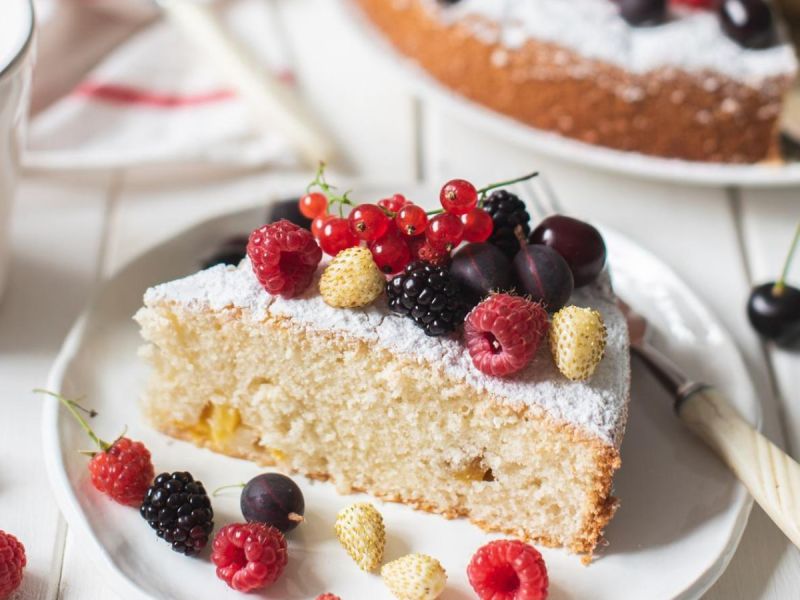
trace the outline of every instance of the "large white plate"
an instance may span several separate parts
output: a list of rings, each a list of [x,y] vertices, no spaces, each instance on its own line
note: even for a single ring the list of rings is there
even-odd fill
[[[687,598],[699,596],[723,571],[737,545],[751,507],[751,499],[715,457],[682,428],[671,412],[670,400],[637,365],[634,374],[629,426],[623,447],[623,465],[614,487],[623,504],[606,532],[608,543],[591,566],[560,550],[544,549],[552,584],[552,598],[632,599]],[[158,471],[189,470],[210,489],[246,480],[261,470],[252,464],[214,454],[168,438],[150,429],[139,414],[138,399],[148,372],[136,354],[140,341],[132,317],[147,286],[195,271],[199,261],[221,238],[248,231],[260,223],[263,207],[214,219],[195,227],[150,250],[110,278],[72,329],[52,370],[48,386],[71,396],[86,395],[86,403],[100,412],[93,424],[101,435],[112,439],[127,424],[129,437],[144,441],[151,450]],[[54,493],[69,524],[114,588],[124,599],[164,598],[194,600],[240,597],[216,578],[208,557],[189,559],[170,551],[134,510],[114,504],[93,490],[87,478],[86,458],[77,452],[89,448],[89,440],[53,399],[45,405],[43,436],[46,462]],[[730,337],[685,285],[660,261],[614,232],[605,231],[616,285],[621,295],[652,319],[658,329],[658,342],[699,378],[717,384],[747,417],[757,423],[760,413],[744,365]],[[266,597],[307,600],[326,590],[350,600],[389,598],[378,576],[361,573],[337,544],[331,529],[337,511],[357,498],[336,495],[332,485],[297,478],[307,498],[307,522],[289,536],[290,560],[287,571]],[[438,556],[450,574],[444,600],[474,598],[464,571],[473,551],[492,537],[463,520],[450,521],[401,506],[376,502],[386,519],[388,532],[387,560],[415,551]],[[217,526],[241,519],[235,494],[214,499]]]
[[[464,122],[510,143],[566,161],[603,170],[661,181],[669,181],[711,186],[740,185],[750,187],[782,187],[800,184],[800,163],[796,162],[735,165],[662,158],[590,144],[532,127],[453,92],[393,47],[368,20],[352,0],[339,0],[342,7],[350,17],[365,40],[408,80],[409,84],[423,97],[434,101],[446,112]]]

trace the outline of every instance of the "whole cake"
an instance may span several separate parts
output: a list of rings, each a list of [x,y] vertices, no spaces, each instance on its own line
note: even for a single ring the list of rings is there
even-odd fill
[[[749,163],[778,158],[778,123],[784,97],[795,78],[797,63],[792,47],[784,41],[767,3],[760,0],[618,0],[354,0],[397,48],[415,60],[433,76],[460,94],[529,125],[593,144],[652,155],[698,161]]]
[[[544,242],[524,246],[513,263],[491,242],[471,242],[458,251],[449,266],[409,258],[390,267],[375,254],[376,242],[403,235],[392,230],[362,247],[357,240],[324,260],[310,232],[283,220],[257,229],[250,237],[247,258],[237,265],[219,265],[148,290],[136,318],[147,343],[143,351],[154,372],[143,402],[146,415],[158,430],[216,451],[333,482],[341,493],[361,491],[453,518],[463,515],[481,527],[581,553],[592,553],[617,505],[610,492],[626,421],[630,371],[627,330],[601,262],[566,261]],[[470,292],[457,264],[490,269],[485,279],[476,278]],[[514,286],[527,297],[499,291],[507,268],[516,270]],[[486,214],[498,198],[508,205],[515,197],[502,190],[481,203]],[[359,216],[367,213],[363,205],[351,211],[352,232],[364,233]],[[494,211],[493,240],[509,220]],[[559,268],[567,272],[568,288],[555,284]],[[527,272],[532,272],[542,288],[526,284]],[[567,228],[591,226],[564,217]],[[325,233],[318,233],[321,247],[330,248]],[[326,216],[329,225],[349,219]],[[383,271],[400,271],[387,282]],[[493,291],[479,298],[481,284]],[[523,222],[514,226],[519,234],[529,226]],[[436,215],[425,226],[436,231]],[[384,212],[406,215],[397,206]],[[580,280],[594,270],[590,283]]]

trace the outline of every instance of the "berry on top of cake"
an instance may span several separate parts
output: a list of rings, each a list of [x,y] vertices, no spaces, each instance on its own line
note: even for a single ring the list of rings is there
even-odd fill
[[[784,98],[796,78],[797,59],[768,0],[403,0],[355,0],[366,16],[397,47],[443,84],[467,98],[534,127],[591,144],[669,158],[730,163],[750,163],[778,158],[778,121]]]
[[[605,265],[605,244],[598,244],[592,226],[557,220],[546,223],[548,245],[527,239],[528,212],[514,218],[515,257],[507,236],[495,238],[503,247],[494,246],[486,227],[509,227],[508,211],[489,211],[504,183],[479,187],[460,179],[445,183],[440,194],[441,208],[396,221],[400,212],[418,204],[399,196],[360,205],[328,184],[322,167],[307,191],[325,196],[313,219],[337,220],[337,229],[313,227],[311,234],[283,220],[258,228],[250,238],[249,257],[236,267],[222,265],[149,289],[136,317],[147,343],[142,353],[154,369],[144,400],[145,413],[157,429],[215,450],[333,482],[341,492],[361,491],[450,517],[464,516],[486,529],[591,554],[617,505],[611,487],[627,416],[630,374],[627,329],[616,304]],[[462,242],[472,221],[481,223],[483,242]],[[308,275],[317,256],[310,245],[337,249]],[[437,265],[416,259],[421,247],[436,250]],[[531,255],[532,248],[560,257],[559,267]],[[461,224],[431,231],[431,225],[446,216]],[[505,189],[503,197],[519,213],[521,200]],[[383,261],[383,245],[391,239],[393,260]],[[436,566],[419,559],[435,578]]]

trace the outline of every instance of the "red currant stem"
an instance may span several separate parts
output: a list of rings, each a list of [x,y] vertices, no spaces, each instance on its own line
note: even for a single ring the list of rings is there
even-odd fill
[[[297,513],[291,512],[287,515],[288,520],[293,521],[291,522],[301,523],[305,520],[303,516]]]
[[[335,191],[336,187],[329,184],[325,178],[324,172],[326,165],[324,161],[320,161],[317,172],[313,181],[305,188],[308,194],[314,186],[318,187],[327,198],[329,205],[338,204],[339,217],[343,217],[343,205],[353,206],[355,204],[348,196],[352,190],[347,191],[341,195],[337,195]]]
[[[439,209],[428,211],[427,210],[426,215],[431,216],[445,213],[445,209],[441,208]]]
[[[523,176],[509,180],[488,185],[476,191],[482,198],[489,191],[498,188],[529,180],[539,175],[539,171],[533,172]]]
[[[212,497],[216,497],[221,491],[229,489],[236,488],[242,489],[247,485],[244,483],[239,483],[237,484],[233,484],[222,486],[216,489],[212,493]]]
[[[89,436],[103,452],[107,451],[113,445],[99,438],[86,421],[77,410],[80,409],[93,416],[97,414],[92,411],[88,411],[79,405],[76,401],[68,399],[62,395],[44,389],[36,388],[32,392],[49,395],[57,399],[74,417]]]
[[[797,247],[800,242],[800,222],[798,222],[792,243],[791,243],[789,251],[784,263],[780,277],[773,287],[772,292],[773,296],[781,296],[785,287],[785,281],[788,276],[791,264]]]

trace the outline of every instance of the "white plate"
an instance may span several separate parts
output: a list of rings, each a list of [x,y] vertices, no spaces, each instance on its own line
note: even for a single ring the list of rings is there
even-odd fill
[[[735,549],[750,511],[751,499],[717,459],[683,429],[671,412],[670,399],[636,366],[628,431],[623,447],[623,466],[614,484],[623,504],[606,532],[609,544],[588,568],[577,557],[558,550],[544,549],[551,580],[552,598],[647,599],[698,597],[722,572]],[[136,354],[140,341],[132,315],[138,308],[147,286],[195,271],[199,261],[219,240],[259,225],[263,207],[221,217],[196,226],[140,256],[108,281],[71,331],[52,371],[47,385],[70,396],[86,395],[86,403],[101,413],[93,422],[100,435],[112,440],[127,424],[129,437],[144,441],[151,450],[158,471],[189,470],[210,489],[246,480],[261,470],[250,463],[217,455],[156,433],[142,420],[137,402],[148,372]],[[124,599],[164,598],[195,600],[241,597],[216,578],[208,557],[189,559],[175,553],[151,531],[135,510],[116,505],[92,489],[87,477],[86,458],[77,452],[90,446],[88,439],[54,399],[45,405],[43,433],[47,469],[58,502],[69,524],[111,584]],[[700,378],[717,384],[752,422],[759,421],[759,410],[746,370],[732,340],[689,289],[657,259],[619,235],[606,230],[616,286],[623,297],[653,320],[659,330],[658,343]],[[329,590],[349,600],[389,598],[379,577],[361,573],[340,548],[331,531],[336,511],[357,498],[336,495],[332,485],[297,478],[306,495],[307,522],[289,536],[290,560],[287,571],[266,597],[307,600]],[[387,520],[388,537],[387,560],[412,552],[426,552],[440,559],[450,574],[444,600],[474,598],[464,571],[473,551],[492,537],[463,520],[450,521],[399,505],[376,502]],[[214,499],[217,526],[241,519],[236,493]]]
[[[608,171],[656,180],[712,186],[738,185],[750,187],[783,187],[800,183],[800,162],[735,165],[662,158],[590,144],[532,127],[456,93],[430,75],[410,58],[397,51],[351,0],[340,0],[340,4],[351,18],[360,34],[381,55],[404,75],[415,90],[424,97],[437,103],[445,112],[502,140],[564,161]]]

